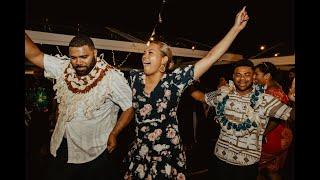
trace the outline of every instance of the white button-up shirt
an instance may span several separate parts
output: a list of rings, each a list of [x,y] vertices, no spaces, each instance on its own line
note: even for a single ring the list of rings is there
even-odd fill
[[[107,141],[110,133],[116,124],[119,107],[124,111],[132,106],[132,91],[128,85],[127,81],[119,71],[112,69],[107,70],[103,78],[88,93],[74,93],[68,89],[66,82],[64,80],[64,71],[71,61],[67,60],[62,60],[56,57],[45,54],[44,61],[45,76],[49,78],[53,78],[57,80],[55,87],[57,93],[56,97],[59,103],[59,114],[56,126],[51,139],[50,150],[52,155],[56,156],[56,152],[61,143],[63,136],[67,137],[68,155],[68,163],[74,163],[78,164],[91,161],[98,157],[107,147]]]

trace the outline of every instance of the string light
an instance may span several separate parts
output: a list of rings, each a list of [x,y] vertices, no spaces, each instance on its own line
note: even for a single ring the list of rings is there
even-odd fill
[[[113,61],[113,65],[116,66],[115,60],[114,51],[112,50]]]
[[[157,22],[154,27],[152,32],[149,38],[149,40],[153,41],[155,39],[153,38],[155,35],[155,31],[157,26],[163,22],[163,20],[161,16],[161,14],[164,8],[164,6],[166,2],[166,0],[163,0],[162,3],[158,16],[158,18]],[[148,41],[147,44],[148,47],[150,45],[150,41]]]
[[[48,23],[48,18],[46,18],[46,25],[44,26],[47,26],[50,33],[51,31],[52,33],[51,27]],[[63,57],[64,56],[60,50],[58,45],[56,45],[56,47],[61,57]]]
[[[112,49],[113,60],[113,64],[116,68],[116,66],[119,68],[120,67],[126,62],[128,58],[131,53],[131,52],[128,53],[126,57],[118,66],[116,64],[116,60],[115,57],[114,52]]]
[[[129,52],[126,57],[118,67],[121,67],[127,60],[129,56],[130,54],[131,56],[131,52]]]
[[[195,48],[195,46],[192,46],[192,50],[196,49]]]
[[[264,50],[265,48],[266,47],[262,45],[261,47],[260,45],[260,50]]]
[[[158,22],[161,23],[162,23],[162,21],[161,14],[159,12]]]
[[[275,57],[279,56],[280,53],[275,53],[274,55]]]
[[[77,26],[77,32],[79,35],[80,29],[80,24],[77,24],[78,28]]]
[[[154,27],[153,31],[149,39],[150,40],[152,41],[155,34],[155,31],[156,27]],[[148,41],[147,44],[148,47],[150,45],[150,41]]]

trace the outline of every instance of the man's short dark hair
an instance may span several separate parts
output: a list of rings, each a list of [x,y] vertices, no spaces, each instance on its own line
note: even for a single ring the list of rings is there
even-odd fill
[[[70,47],[79,47],[87,45],[89,48],[94,49],[95,49],[95,47],[93,41],[88,36],[84,35],[80,34],[82,35],[78,35],[76,36],[70,41],[69,46]]]
[[[233,66],[233,70],[237,68],[238,67],[242,66],[251,67],[253,69],[254,69],[254,65],[253,62],[248,59],[244,59],[240,60],[234,63]]]

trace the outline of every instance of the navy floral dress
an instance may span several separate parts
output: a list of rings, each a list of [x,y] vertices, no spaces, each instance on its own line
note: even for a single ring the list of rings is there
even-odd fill
[[[186,161],[185,153],[182,146],[181,139],[179,134],[177,117],[176,113],[181,94],[193,81],[194,67],[192,64],[184,68],[178,68],[171,73],[164,74],[164,75],[153,91],[149,95],[144,92],[145,76],[143,72],[139,72],[135,70],[130,72],[130,77],[133,96],[133,106],[135,110],[136,132],[136,139],[125,161],[128,166],[128,170],[125,175],[126,180],[130,175],[132,179],[185,179]]]

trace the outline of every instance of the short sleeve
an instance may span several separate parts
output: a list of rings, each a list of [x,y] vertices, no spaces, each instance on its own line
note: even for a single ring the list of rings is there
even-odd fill
[[[57,57],[46,54],[44,54],[44,76],[48,78],[51,78],[56,79],[63,74],[65,69],[70,63],[70,61],[68,60],[63,60]]]
[[[172,72],[173,82],[178,88],[180,92],[183,92],[187,87],[193,83],[194,79],[194,65],[189,65],[183,68],[178,68],[176,69]]]
[[[272,117],[281,119],[286,120],[290,117],[290,114],[292,110],[292,108],[287,105],[283,103],[278,99],[270,95],[266,94],[264,96],[265,103],[266,103],[264,107],[266,117]]]
[[[127,81],[124,76],[117,71],[113,70],[112,71],[110,74],[110,76],[111,76],[109,80],[110,82],[110,87],[109,87],[111,91],[111,100],[120,106],[123,111],[124,111],[131,107],[132,105],[132,92],[130,87],[129,86]]]

